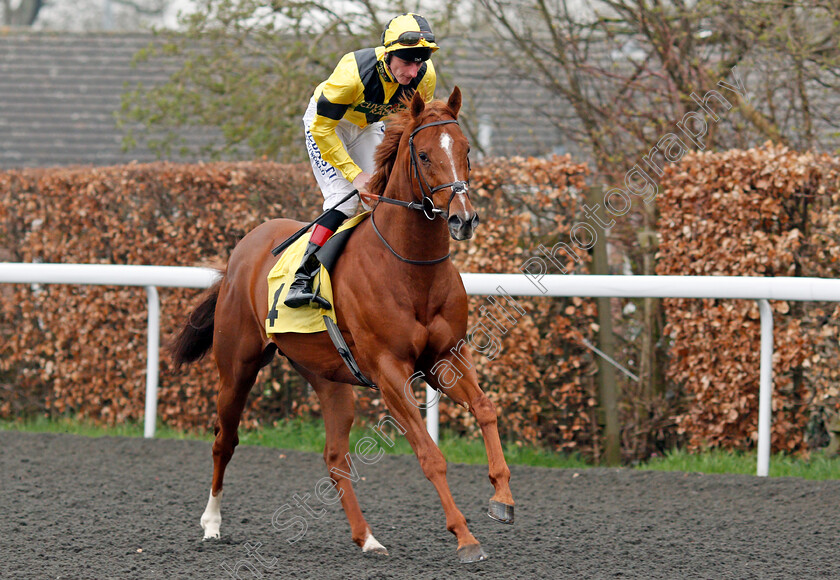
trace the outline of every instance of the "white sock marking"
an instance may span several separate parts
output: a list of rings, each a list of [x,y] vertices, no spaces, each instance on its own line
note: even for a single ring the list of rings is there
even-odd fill
[[[220,507],[223,490],[219,492],[218,496],[214,497],[211,491],[206,508],[201,518],[201,525],[204,530],[204,539],[215,538],[220,538],[220,530],[221,518]]]
[[[387,552],[384,546],[381,545],[375,538],[372,533],[368,531],[368,535],[363,546],[363,552],[367,552],[376,550],[381,551]]]

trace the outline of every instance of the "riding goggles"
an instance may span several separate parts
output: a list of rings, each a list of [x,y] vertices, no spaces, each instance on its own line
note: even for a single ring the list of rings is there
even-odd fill
[[[418,31],[405,31],[395,40],[391,41],[384,45],[387,48],[395,44],[399,44],[403,46],[415,46],[423,39],[430,43],[435,43],[435,37],[432,32]]]

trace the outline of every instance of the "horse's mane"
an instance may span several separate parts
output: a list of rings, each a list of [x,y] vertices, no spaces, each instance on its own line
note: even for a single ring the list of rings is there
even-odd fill
[[[382,143],[377,147],[374,158],[376,169],[367,186],[368,191],[374,195],[383,195],[389,178],[397,157],[397,153],[402,136],[407,131],[413,130],[417,125],[411,114],[410,104],[413,93],[401,97],[401,103],[405,108],[387,118],[387,126]],[[436,100],[426,104],[422,117],[424,118],[431,112],[449,113],[454,119],[455,115],[444,101]]]

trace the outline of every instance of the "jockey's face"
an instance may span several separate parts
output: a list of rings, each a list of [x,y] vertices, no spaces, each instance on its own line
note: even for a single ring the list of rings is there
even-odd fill
[[[407,85],[416,77],[420,69],[424,63],[420,62],[407,61],[396,56],[391,56],[389,67],[391,73],[397,81],[402,85]]]

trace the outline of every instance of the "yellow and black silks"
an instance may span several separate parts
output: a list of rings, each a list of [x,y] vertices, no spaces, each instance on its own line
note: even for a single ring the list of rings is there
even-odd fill
[[[340,171],[344,178],[352,182],[362,170],[350,157],[335,132],[335,126],[343,119],[363,128],[402,108],[400,98],[407,92],[418,91],[427,103],[433,99],[436,82],[435,71],[431,61],[426,61],[409,85],[400,85],[390,73],[384,61],[386,49],[381,46],[374,48],[368,48],[344,55],[329,78],[316,87],[313,96],[317,103],[317,113],[309,129],[325,161]]]

